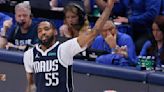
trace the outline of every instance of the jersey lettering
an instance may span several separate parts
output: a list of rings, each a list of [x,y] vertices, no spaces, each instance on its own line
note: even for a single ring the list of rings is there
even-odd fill
[[[34,64],[34,69],[35,73],[44,72],[45,72],[45,79],[46,81],[45,86],[57,86],[59,83],[59,77],[58,79],[59,73],[58,72],[54,72],[58,70],[58,60],[56,59],[53,60],[48,60],[44,61],[44,60],[39,61],[35,61]],[[52,74],[51,72],[52,70]]]
[[[58,69],[58,61],[56,58],[55,60],[51,60],[41,61],[35,61],[34,64],[34,69],[35,73],[44,72],[57,71]]]

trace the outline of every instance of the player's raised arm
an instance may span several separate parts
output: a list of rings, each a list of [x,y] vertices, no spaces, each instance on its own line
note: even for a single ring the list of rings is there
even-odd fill
[[[103,27],[103,26],[108,19],[112,9],[114,5],[114,2],[117,0],[108,0],[107,3],[106,7],[101,15],[96,22],[95,25],[91,31],[87,31],[82,34],[80,34],[78,38],[78,42],[81,47],[83,47],[90,44],[93,40],[99,33],[101,31],[101,27]]]

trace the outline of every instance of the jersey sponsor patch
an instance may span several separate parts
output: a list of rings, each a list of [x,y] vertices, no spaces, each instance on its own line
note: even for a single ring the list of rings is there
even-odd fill
[[[49,51],[48,56],[56,56],[56,53],[54,52],[50,52]]]

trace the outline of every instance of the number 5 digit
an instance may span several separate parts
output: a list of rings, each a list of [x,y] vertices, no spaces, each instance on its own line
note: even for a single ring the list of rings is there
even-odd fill
[[[49,82],[45,83],[45,86],[57,86],[59,83],[59,78],[57,76],[60,74],[56,73],[45,73],[45,79]]]

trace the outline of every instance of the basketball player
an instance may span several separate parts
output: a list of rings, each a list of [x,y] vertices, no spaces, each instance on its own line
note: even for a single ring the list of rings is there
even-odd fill
[[[25,52],[24,57],[24,64],[26,72],[28,82],[26,92],[31,92],[35,91],[34,89],[36,88],[36,92],[70,92],[68,85],[68,65],[72,65],[73,63],[73,56],[86,49],[88,46],[93,40],[100,32],[99,31],[103,25],[104,25],[107,20],[109,16],[115,1],[116,0],[108,0],[107,5],[99,19],[97,21],[93,29],[90,32],[89,30],[84,28],[86,31],[82,34],[81,34],[77,37],[67,41],[61,44],[60,45],[58,41],[56,41],[56,37],[57,33],[56,29],[51,22],[46,20],[39,23],[38,28],[38,37],[41,43],[37,45],[33,48]]]

